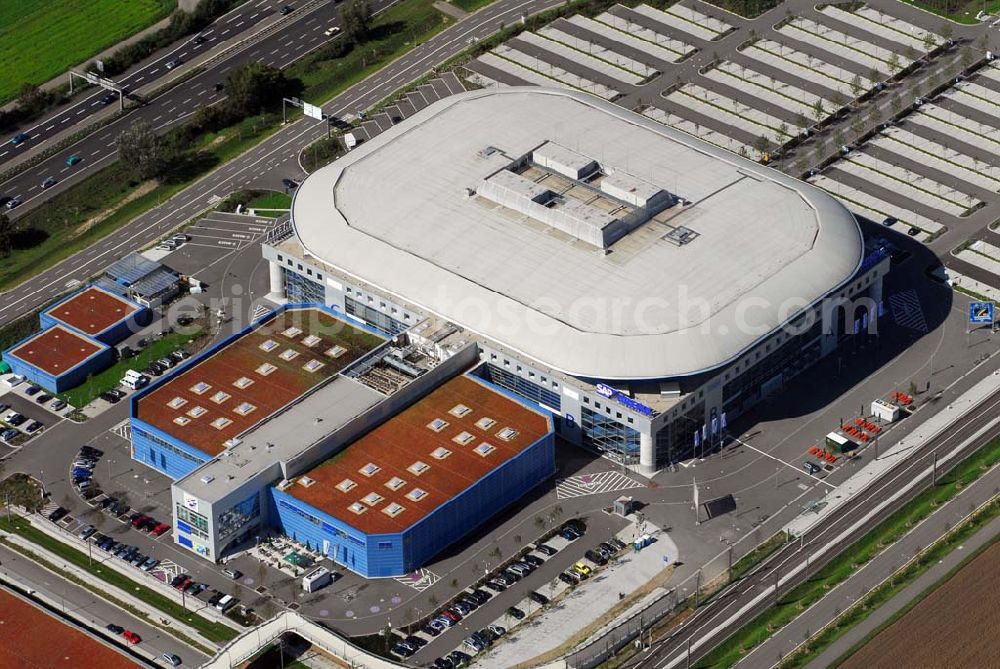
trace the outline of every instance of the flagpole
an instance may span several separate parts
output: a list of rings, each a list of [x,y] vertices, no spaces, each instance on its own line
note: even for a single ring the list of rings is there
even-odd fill
[[[699,513],[698,509],[699,505],[699,498],[697,485],[696,481],[696,477],[693,477],[693,496],[695,517],[696,525],[700,525]]]

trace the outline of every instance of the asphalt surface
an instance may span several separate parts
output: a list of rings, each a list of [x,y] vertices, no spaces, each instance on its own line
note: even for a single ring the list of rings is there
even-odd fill
[[[67,615],[78,620],[80,624],[89,628],[91,633],[103,636],[117,644],[125,644],[120,635],[115,635],[105,629],[106,624],[116,624],[140,634],[142,649],[157,657],[166,652],[175,653],[182,658],[183,666],[196,667],[208,659],[206,655],[176,640],[160,629],[103,600],[87,590],[51,573],[20,554],[4,546],[0,546],[0,581],[13,583],[21,589],[29,589],[42,593]]]
[[[974,435],[986,423],[1000,416],[1000,393],[995,393],[965,415],[960,424],[922,445],[881,479],[853,497],[825,522],[819,524],[804,534],[802,540],[788,544],[753,572],[725,590],[703,606],[668,638],[654,643],[650,651],[635,658],[624,666],[662,669],[697,661],[735,630],[771,606],[775,601],[814,574],[839,550],[849,546],[927,485],[920,484],[869,518],[865,518],[875,506],[889,499],[928,467],[932,453],[944,455]],[[864,523],[844,535],[826,554],[825,559],[811,560],[812,551],[836,538],[864,518]],[[991,433],[973,438],[962,450],[963,454],[970,453],[992,439]],[[762,593],[770,593],[734,620],[734,616],[754,601]],[[711,641],[699,647],[695,645],[707,633],[712,633]],[[694,648],[687,657],[689,641]],[[790,579],[781,575],[796,572]]]
[[[84,280],[128,252],[155,240],[211,205],[213,196],[221,197],[272,171],[275,184],[284,176],[302,177],[296,159],[301,150],[325,134],[326,128],[310,118],[290,124],[235,160],[230,161],[161,205],[142,215],[85,250],[0,295],[0,324],[8,322],[65,291],[69,282]],[[341,116],[372,106],[399,88],[431,71],[433,67],[459,53],[473,40],[489,36],[503,24],[511,24],[525,14],[533,14],[561,4],[556,0],[499,0],[450,27],[324,105],[325,112]],[[170,123],[175,123],[194,110],[193,102],[189,110],[177,108],[193,91],[210,89],[223,73],[220,68],[198,76],[136,113],[177,113]],[[289,42],[294,46],[299,28],[294,24],[287,29],[276,33],[253,49],[241,53],[222,67],[232,67],[243,60],[255,58],[273,58],[280,65],[283,52],[271,57],[270,52]],[[116,128],[112,125],[83,140],[81,144],[93,148],[91,157],[83,162],[90,166],[110,159],[114,152],[113,138]],[[49,173],[37,167],[19,178],[30,197]],[[313,29],[321,37],[323,28],[331,23],[318,20],[321,14],[317,13]],[[46,168],[56,169],[66,157],[58,156],[45,163]],[[86,149],[70,148],[66,153],[85,153]],[[11,193],[6,184],[0,184],[0,192]],[[155,116],[151,119],[154,124],[165,122]],[[28,207],[33,203],[26,199],[22,207]],[[137,118],[137,114],[130,114],[124,120]],[[75,174],[60,185],[79,177]]]
[[[233,48],[220,49],[221,56],[204,61],[204,71],[155,97],[147,104],[133,108],[128,113],[40,163],[0,183],[0,195],[19,199],[22,203],[7,214],[14,220],[43,204],[50,197],[113,162],[117,155],[116,137],[137,120],[145,120],[159,132],[165,132],[196,112],[198,105],[209,106],[225,99],[225,91],[216,91],[216,84],[222,83],[230,70],[246,62],[259,62],[281,68],[337,37],[328,38],[323,34],[327,28],[339,23],[339,4],[331,0],[322,0],[287,16],[264,31],[264,36],[249,40],[237,39]],[[175,70],[167,70],[165,63],[184,54],[194,57],[195,51],[207,49],[237,28],[242,14],[216,21],[216,26],[201,33],[208,41],[201,45],[194,44],[193,38],[131,77],[135,81],[143,77],[167,78]],[[66,110],[59,119],[47,119],[42,131],[56,133],[66,116],[84,118],[87,111],[102,107],[97,94],[97,100]],[[382,11],[397,0],[376,0],[371,3],[373,12]],[[29,149],[33,139],[17,148],[8,144],[0,148],[0,154]],[[67,165],[67,158],[73,154],[83,159],[74,166]],[[41,184],[50,177],[57,179],[56,185],[46,189]],[[285,3],[267,0],[273,10]],[[183,72],[183,64],[176,72]]]
[[[198,40],[192,35],[159,51],[119,76],[110,78],[131,92],[166,79],[173,70],[166,67],[167,62],[177,59],[185,62],[230,45],[254,26],[278,14],[283,3],[276,0],[249,0],[216,20],[202,31]],[[106,103],[100,102],[107,92],[101,89],[90,89],[89,93],[58,108],[29,127],[21,127],[11,134],[0,147],[0,167],[4,167],[19,156],[45,146],[47,142],[68,129],[78,129],[85,126],[106,107],[118,108],[118,100]],[[17,132],[29,135],[29,140],[15,147],[8,142]],[[74,85],[84,85],[83,80],[77,80]],[[302,4],[304,0],[287,4]]]

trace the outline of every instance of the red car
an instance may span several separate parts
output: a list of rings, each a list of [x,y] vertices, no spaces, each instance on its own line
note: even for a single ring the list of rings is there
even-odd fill
[[[456,623],[462,620],[462,616],[455,612],[449,609],[446,609],[441,612],[441,616],[442,615]]]
[[[174,586],[176,590],[181,591],[193,582],[191,578],[185,578],[178,583],[178,584]]]
[[[131,521],[132,527],[137,528],[144,523],[149,520],[149,517],[144,515],[139,515]]]
[[[122,632],[123,637],[131,644],[137,644],[141,642],[141,637],[136,633],[126,629],[126,630]]]
[[[170,529],[170,525],[163,523],[159,523],[152,529],[151,534],[154,536],[159,536],[163,534]]]

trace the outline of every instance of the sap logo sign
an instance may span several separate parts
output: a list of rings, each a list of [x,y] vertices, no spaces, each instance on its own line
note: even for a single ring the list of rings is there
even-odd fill
[[[604,384],[597,384],[595,388],[596,392],[600,395],[606,398],[611,398],[617,393],[614,389]]]

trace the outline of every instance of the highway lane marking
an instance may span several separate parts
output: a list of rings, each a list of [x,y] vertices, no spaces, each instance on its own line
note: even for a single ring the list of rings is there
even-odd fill
[[[85,109],[81,109],[76,112],[76,115],[79,115],[84,113],[88,110]]]
[[[278,52],[280,50],[277,48],[267,54],[272,56]]]
[[[141,77],[137,77],[135,81],[138,83],[144,80],[146,78],[143,76],[139,76]]]
[[[160,115],[151,120],[154,122],[154,123],[160,120],[163,116],[164,115]]]
[[[62,119],[61,123],[66,123],[70,121],[71,119],[68,117]]]
[[[46,132],[52,130],[55,126],[55,124],[53,124],[45,128],[45,130]]]
[[[521,7],[532,4],[532,0],[528,1],[495,16],[481,15],[482,22],[461,33],[454,39],[446,41],[426,54],[422,54],[412,64],[404,69],[400,74],[420,69],[426,69],[428,60],[448,48],[460,43],[464,44],[463,37],[471,32],[483,32],[487,21],[492,21],[498,18],[516,14]],[[107,254],[130,242],[153,227],[160,225],[169,217],[178,213],[189,206],[195,200],[191,200],[170,213],[151,223],[107,251],[103,255]],[[262,157],[257,162],[268,158],[273,154],[284,149],[294,142],[299,142],[304,139],[309,140],[318,133],[310,133],[311,128],[303,127],[301,131],[296,134],[269,151],[265,151]],[[220,171],[204,178],[226,179],[224,168],[220,168]],[[15,304],[22,302],[33,294],[37,294],[42,291],[35,291],[15,301]],[[356,97],[355,102],[369,93],[362,88],[361,94]],[[243,170],[238,169],[234,175],[227,178],[237,178]],[[384,11],[397,3],[391,3],[380,11]],[[231,64],[219,72],[224,72],[232,68]],[[198,184],[192,184],[191,189],[195,188]],[[197,198],[205,197],[201,193]],[[330,103],[336,104],[336,99]],[[151,73],[157,72],[155,68]],[[249,178],[245,183],[250,183]]]

